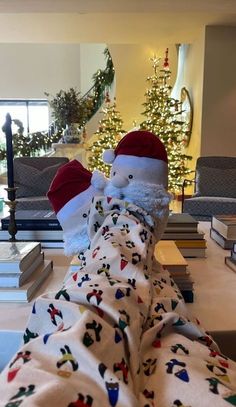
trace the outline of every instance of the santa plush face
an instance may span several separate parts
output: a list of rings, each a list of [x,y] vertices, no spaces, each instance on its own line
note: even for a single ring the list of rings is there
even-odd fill
[[[131,183],[135,181],[141,181],[164,186],[166,189],[168,180],[168,166],[166,162],[158,160],[151,158],[121,155],[118,155],[113,162],[110,174],[110,180],[113,186],[121,188],[126,186]]]
[[[145,131],[136,131],[127,134],[120,142],[114,152],[108,151],[104,158],[106,162],[112,163],[109,182],[104,191],[106,195],[118,198],[135,204],[145,210],[153,216],[158,224],[158,233],[157,238],[161,237],[169,212],[169,203],[171,199],[171,195],[166,190],[168,183],[168,162],[165,149],[163,143],[152,133]]]

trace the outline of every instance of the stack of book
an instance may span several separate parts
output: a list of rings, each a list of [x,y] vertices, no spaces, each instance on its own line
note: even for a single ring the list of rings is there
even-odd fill
[[[233,248],[234,244],[236,241],[236,214],[234,215],[217,215],[212,217],[210,232],[210,237],[218,243],[222,248],[230,250]]]
[[[204,237],[204,233],[198,230],[198,226],[199,222],[187,213],[171,213],[168,219],[167,225],[161,240],[174,240],[177,246],[181,253],[185,257],[206,257],[206,241]]]
[[[15,212],[15,216],[17,231],[17,240],[32,241],[38,241],[42,243],[42,247],[63,247],[63,232],[59,222],[54,212],[50,210],[20,210]],[[1,219],[0,241],[5,241],[9,239],[8,227],[9,225],[10,217],[8,216]]]
[[[44,258],[44,254],[41,250],[41,244],[38,242],[15,242],[0,242],[0,301],[9,302],[29,302],[36,291],[42,284],[51,272],[53,267],[52,261],[46,260]]]
[[[180,252],[176,245],[174,241],[167,241],[161,240],[156,245],[154,253],[155,257],[158,261],[163,267],[163,268],[168,270],[171,276],[179,288],[186,302],[193,302],[193,285],[194,283],[190,274],[187,262]]]
[[[236,241],[233,245],[231,252],[231,255],[230,256],[226,256],[225,258],[225,262],[228,267],[235,272],[236,272]]]

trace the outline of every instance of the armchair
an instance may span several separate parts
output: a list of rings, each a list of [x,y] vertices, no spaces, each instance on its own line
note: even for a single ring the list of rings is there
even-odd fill
[[[17,210],[29,210],[33,209],[38,210],[43,210],[52,209],[50,202],[46,195],[52,180],[60,166],[63,165],[69,161],[69,159],[65,157],[16,157],[14,160],[14,176],[16,189]]]
[[[190,181],[194,184],[194,195],[190,198],[185,198],[185,187],[189,181],[185,180],[184,180],[182,188],[182,212],[186,212],[193,216],[196,220],[203,220],[210,221],[213,215],[224,214],[236,214],[236,157],[210,156],[206,157],[199,157],[196,162],[195,179]]]

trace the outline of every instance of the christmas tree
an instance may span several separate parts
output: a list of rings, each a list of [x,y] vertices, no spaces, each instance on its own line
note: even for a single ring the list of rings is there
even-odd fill
[[[192,159],[191,156],[184,154],[184,149],[187,144],[188,137],[188,130],[185,122],[182,118],[183,111],[181,102],[171,97],[171,92],[172,88],[170,84],[171,72],[169,68],[168,53],[168,48],[166,54],[162,68],[160,68],[160,58],[155,57],[151,58],[154,74],[146,79],[150,85],[149,89],[145,92],[146,102],[142,105],[146,108],[142,114],[146,116],[146,120],[141,123],[139,127],[150,131],[157,135],[163,142],[167,151],[169,166],[169,179],[168,177],[169,190],[175,193],[180,191],[184,179],[188,174],[192,172],[187,166],[188,161]]]
[[[102,111],[103,115],[104,115],[101,121],[99,121],[99,127],[95,134],[96,140],[91,146],[88,150],[91,152],[88,161],[88,168],[92,171],[96,169],[101,171],[107,176],[109,176],[111,166],[104,163],[102,157],[104,150],[112,148],[113,150],[121,138],[123,133],[126,131],[122,129],[123,125],[123,121],[119,113],[116,108],[116,103],[115,98],[113,103],[111,102],[108,93],[105,100],[105,106]]]

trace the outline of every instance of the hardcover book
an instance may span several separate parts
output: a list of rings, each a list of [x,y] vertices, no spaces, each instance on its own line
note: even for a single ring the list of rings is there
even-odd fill
[[[197,232],[198,224],[199,222],[192,217],[192,216],[187,213],[171,213],[168,218],[168,221],[166,227],[165,232],[169,233],[172,232]]]
[[[33,229],[46,230],[60,230],[62,229],[54,211],[44,210],[20,210],[15,212],[15,217],[16,225],[18,230],[29,230]],[[2,230],[8,230],[10,216],[1,219]]]
[[[54,242],[62,242],[63,240],[63,231],[61,230],[38,230],[34,229],[36,230],[19,230],[16,235],[17,240],[28,241],[49,242],[53,241]],[[10,236],[7,230],[0,230],[0,241],[5,241],[9,240],[9,236]]]
[[[49,260],[45,260],[33,273],[30,277],[25,284],[18,288],[0,288],[0,302],[29,302],[37,290],[42,284],[52,271],[53,269],[53,262]]]
[[[211,226],[210,233],[210,237],[224,249],[231,250],[233,247],[235,243],[235,240],[227,239],[214,229]]]
[[[206,257],[206,250],[205,248],[201,248],[195,247],[197,248],[185,247],[179,247],[179,249],[181,253],[184,257],[191,257],[202,258]]]
[[[228,256],[226,257],[225,258],[225,263],[229,268],[235,272],[236,272],[236,259],[235,261],[232,257]]]
[[[212,217],[212,228],[222,235],[224,237],[227,239],[236,240],[236,215],[217,215]]]
[[[0,273],[22,273],[28,269],[36,258],[40,254],[41,250],[41,244],[38,242],[0,242]]]
[[[182,231],[170,232],[166,230],[163,234],[161,238],[163,240],[176,240],[174,241],[186,239],[191,240],[200,240],[204,239],[205,234],[203,232],[199,231],[189,232],[188,230],[184,232]]]
[[[175,243],[176,245],[179,249],[182,248],[186,247],[191,248],[206,248],[206,240],[204,239],[200,239],[202,240],[176,240]]]
[[[22,286],[36,269],[43,263],[44,259],[44,254],[42,251],[24,272],[8,273],[0,273],[0,287],[18,287]]]
[[[172,271],[174,268],[174,266],[177,266],[177,270],[179,271],[181,266],[185,268],[186,268],[188,264],[187,262],[181,254],[176,245],[174,241],[160,240],[157,244],[154,251],[154,255],[158,262],[166,268],[172,267]]]

